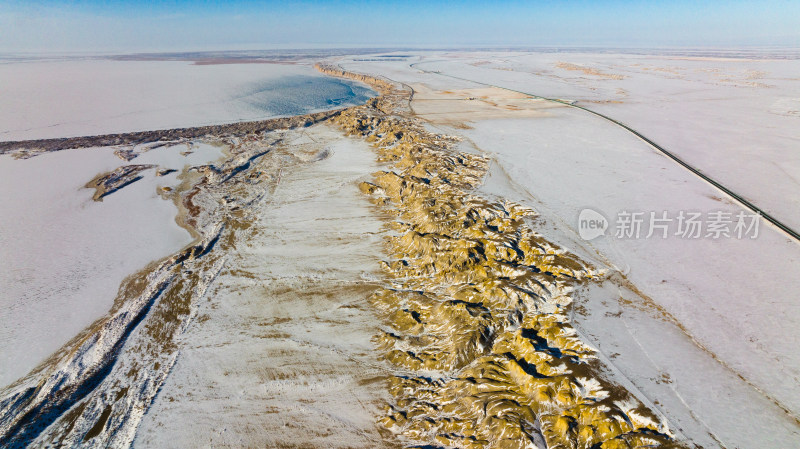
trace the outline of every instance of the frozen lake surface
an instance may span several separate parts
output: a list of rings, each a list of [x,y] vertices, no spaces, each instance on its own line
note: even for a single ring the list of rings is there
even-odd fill
[[[374,95],[373,91],[361,84],[322,75],[308,64],[276,64],[272,63],[197,65],[184,61],[65,60],[17,62],[0,64],[0,141],[8,141],[68,137],[210,125],[296,115],[362,103]]]

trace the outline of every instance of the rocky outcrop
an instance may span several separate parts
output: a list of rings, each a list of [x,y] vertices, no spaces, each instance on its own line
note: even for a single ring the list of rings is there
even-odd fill
[[[365,83],[382,93],[391,93],[394,89],[393,84],[385,80],[373,76],[355,73],[346,71],[335,65],[320,63],[315,64],[315,68],[322,73],[337,77],[349,79]]]
[[[332,120],[348,133],[372,141],[380,160],[389,166],[359,187],[379,207],[396,218],[391,225],[396,234],[385,243],[389,259],[382,263],[390,284],[370,298],[387,329],[374,339],[383,357],[398,370],[388,381],[393,399],[381,421],[386,428],[425,447],[496,448],[619,448],[679,446],[665,422],[623,388],[606,379],[604,366],[570,324],[569,313],[574,288],[601,275],[581,260],[553,244],[531,228],[534,211],[513,203],[492,201],[474,192],[488,170],[488,158],[451,150],[456,138],[430,133],[420,123],[386,109],[378,101],[344,111]],[[370,77],[344,73],[345,77],[371,82]],[[381,82],[376,84],[388,98],[391,91]]]
[[[144,164],[139,165],[128,165],[119,167],[113,171],[101,174],[97,176],[86,184],[85,187],[96,189],[92,199],[95,201],[102,201],[104,197],[111,194],[128,185],[142,179],[140,173],[146,170],[156,168],[156,165]]]
[[[164,168],[165,169],[161,169],[157,170],[156,175],[157,176],[161,177],[175,172],[178,171],[174,169]]]

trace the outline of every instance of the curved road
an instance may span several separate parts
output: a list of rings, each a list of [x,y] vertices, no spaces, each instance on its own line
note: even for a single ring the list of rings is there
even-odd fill
[[[436,71],[427,70],[417,67],[419,64],[437,62],[439,61],[424,61],[411,64],[408,66],[426,73],[430,73],[477,84],[506,90],[526,95],[535,98],[582,110],[592,114],[621,127],[688,170],[735,200],[748,209],[758,214],[763,218],[796,240],[800,243],[800,234],[765,211],[740,195],[736,193],[681,159],[673,153],[662,147],[629,126],[615,119],[585,107],[563,100],[545,97],[530,93],[452,75]]]

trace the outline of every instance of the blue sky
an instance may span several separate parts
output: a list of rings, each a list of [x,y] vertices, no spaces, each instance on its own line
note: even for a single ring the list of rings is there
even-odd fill
[[[176,0],[166,1],[10,1],[0,0],[0,52],[112,52],[209,50],[336,46],[578,46],[681,47],[800,46],[800,0],[738,1],[569,1],[565,0],[488,2],[400,1],[371,2],[354,0],[285,2],[239,0],[223,1]]]

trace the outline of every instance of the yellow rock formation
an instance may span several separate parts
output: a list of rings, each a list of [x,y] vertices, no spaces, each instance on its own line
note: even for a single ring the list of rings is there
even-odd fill
[[[482,156],[452,151],[453,138],[427,132],[419,123],[396,112],[404,96],[387,82],[329,67],[322,71],[371,83],[384,95],[363,106],[349,109],[332,119],[348,133],[372,141],[380,160],[389,164],[389,170],[375,173],[374,179],[359,186],[377,205],[397,218],[390,227],[396,233],[385,242],[390,259],[383,264],[392,285],[375,293],[370,300],[388,329],[374,338],[385,359],[398,368],[398,374],[390,379],[390,391],[394,399],[381,423],[389,429],[414,441],[439,446],[470,448],[622,448],[675,446],[668,428],[626,390],[603,379],[595,351],[579,339],[567,318],[574,284],[589,281],[598,274],[578,258],[548,242],[527,225],[534,211],[516,204],[490,201],[473,192],[487,171],[488,160]]]

